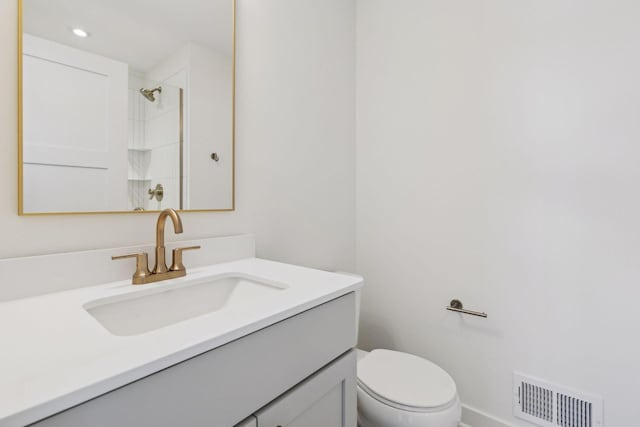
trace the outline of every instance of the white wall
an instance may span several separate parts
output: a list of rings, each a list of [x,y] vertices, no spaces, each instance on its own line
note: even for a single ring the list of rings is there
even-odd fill
[[[563,0],[559,1],[449,0],[364,0],[358,2],[357,121],[357,266],[368,282],[364,292],[361,342],[365,347],[384,346],[417,353],[438,363],[455,376],[463,402],[522,426],[511,415],[511,372],[517,370],[604,396],[606,427],[634,426],[640,423],[637,387],[640,377],[637,303],[640,299],[640,201],[637,194],[640,181],[640,3],[634,1]],[[464,317],[443,310],[452,298],[460,298],[468,308],[488,311],[488,320]]]
[[[355,13],[353,1],[339,0],[269,0],[268,5],[261,0],[241,0],[239,4],[237,98],[237,211],[229,213],[184,213],[185,238],[252,232],[257,234],[258,256],[329,269],[348,269],[353,267],[354,247],[353,223],[354,217],[354,27]],[[16,1],[0,0],[0,94],[0,149],[0,221],[2,233],[0,240],[0,257],[5,257],[125,245],[152,241],[156,216],[148,214],[93,215],[42,217],[17,217],[17,210],[17,54]],[[26,286],[18,283],[5,284],[0,286]]]
[[[184,170],[185,178],[185,209],[227,209],[232,207],[232,131],[231,120],[233,63],[230,55],[193,42],[190,42],[147,73],[147,77],[164,85],[170,84],[184,88],[185,142],[184,146],[185,162]],[[215,162],[210,158],[213,151],[219,155],[219,161]],[[153,106],[148,106],[147,111],[153,110]],[[152,167],[156,160],[152,158]]]
[[[225,53],[214,51],[196,43],[190,43],[189,84],[189,133],[188,156],[189,160],[188,179],[188,203],[190,209],[206,209],[210,207],[228,208],[232,206],[232,154],[231,147],[232,133],[230,107],[232,103],[232,78],[233,74],[232,57]],[[213,161],[210,156],[213,151],[219,155],[219,162]]]

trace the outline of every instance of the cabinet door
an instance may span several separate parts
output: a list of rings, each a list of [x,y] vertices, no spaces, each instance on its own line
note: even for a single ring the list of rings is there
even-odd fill
[[[31,35],[25,34],[23,41],[23,102],[24,106],[23,159],[24,211],[29,212],[59,212],[117,210],[127,210],[127,190],[128,68],[127,64]]]
[[[279,398],[261,410],[257,413],[258,427],[355,427],[357,422],[356,395],[356,356],[355,351],[350,351]]]

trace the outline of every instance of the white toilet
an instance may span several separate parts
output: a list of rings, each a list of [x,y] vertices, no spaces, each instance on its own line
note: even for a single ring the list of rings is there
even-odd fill
[[[458,427],[461,417],[461,408],[455,383],[448,373],[432,362],[414,355],[388,350],[379,349],[368,352],[358,350],[358,385],[357,389],[358,421],[359,427]]]
[[[461,419],[461,406],[455,383],[449,374],[434,363],[414,355],[389,350],[379,349],[368,352],[358,349],[357,378],[358,427],[458,427]],[[356,336],[359,331],[361,292],[359,289],[356,293]],[[350,273],[339,272],[346,275],[355,276]]]

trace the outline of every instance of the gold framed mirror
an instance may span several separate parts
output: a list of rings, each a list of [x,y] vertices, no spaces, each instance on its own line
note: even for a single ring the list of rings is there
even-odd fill
[[[236,0],[223,0],[18,0],[18,172],[18,215],[104,214],[157,212],[169,207],[181,211],[210,212],[235,211],[235,78]]]

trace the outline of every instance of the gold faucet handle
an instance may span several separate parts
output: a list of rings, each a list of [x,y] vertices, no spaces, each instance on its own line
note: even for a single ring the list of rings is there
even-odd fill
[[[193,246],[189,247],[185,247],[173,249],[172,254],[173,252],[173,262],[169,270],[172,271],[185,271],[186,269],[182,261],[183,257],[183,252],[185,251],[201,249],[201,246]]]
[[[139,284],[144,284],[147,277],[151,275],[148,266],[148,253],[138,253],[136,254],[132,254],[117,256],[112,256],[112,260],[119,260],[132,258],[136,258],[136,270],[132,277],[132,284],[136,285]]]

